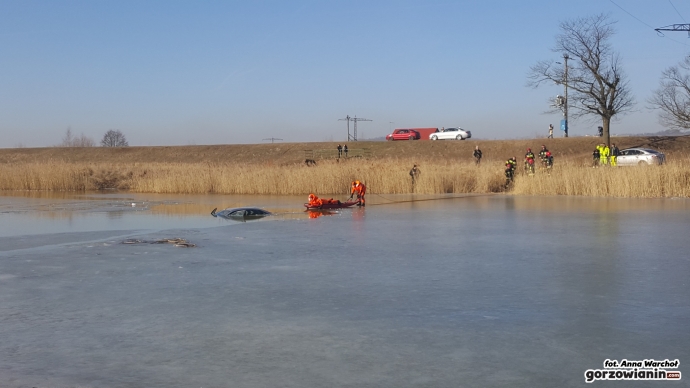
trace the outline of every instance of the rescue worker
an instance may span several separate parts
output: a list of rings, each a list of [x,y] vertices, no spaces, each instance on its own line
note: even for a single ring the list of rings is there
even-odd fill
[[[323,203],[323,201],[316,196],[316,195],[312,193],[313,194],[309,194],[308,199],[308,206],[311,207],[321,207]]]
[[[479,165],[482,157],[482,151],[480,150],[478,145],[476,145],[473,154],[474,159],[475,157],[475,164],[478,165]]]
[[[320,207],[324,205],[325,204],[340,204],[340,200],[335,200],[331,198],[329,199],[322,199],[318,198],[315,194],[310,194],[308,198],[309,201],[308,206],[311,207]]]
[[[421,173],[420,169],[418,168],[416,164],[414,164],[412,169],[410,170],[409,174],[411,177],[412,181],[412,185],[414,186],[418,178]]]
[[[517,165],[516,158],[514,157],[509,159],[508,159],[505,164],[505,171],[504,171],[506,178],[506,187],[507,189],[511,182],[512,183],[514,177],[514,173]]]
[[[359,202],[357,206],[365,206],[365,197],[366,189],[365,185],[360,182],[360,181],[357,180],[352,182],[351,192],[350,199],[352,199],[355,193],[357,194],[357,198]]]
[[[525,162],[524,160],[525,166],[525,171],[529,173],[530,174],[534,174],[535,170],[534,169],[534,162],[535,156],[533,152],[532,153],[531,148],[527,148],[527,152],[525,155]]]
[[[548,150],[545,145],[542,145],[540,150],[539,155],[541,162],[543,168],[548,168],[550,164],[550,160],[551,154]]]
[[[592,167],[597,168],[600,162],[600,147],[598,144],[595,149],[592,153],[592,157],[593,159],[592,163]]]
[[[602,145],[601,143],[596,146],[598,160],[597,161],[598,165],[600,165],[602,164],[601,159],[601,155],[603,152],[603,143]]]
[[[610,150],[608,146],[606,144],[602,143],[600,150],[600,163],[603,165],[608,165],[609,158],[610,154]]]
[[[614,144],[612,144],[610,159],[611,166],[617,166],[617,158],[620,154],[620,151],[618,147]]]

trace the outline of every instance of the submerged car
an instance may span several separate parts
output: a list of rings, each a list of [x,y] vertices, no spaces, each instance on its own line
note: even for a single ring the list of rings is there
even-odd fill
[[[452,127],[450,128],[445,128],[443,131],[435,132],[429,135],[429,140],[463,140],[471,138],[471,132],[465,130],[461,128]]]
[[[420,140],[420,133],[412,129],[396,129],[390,134],[386,136],[386,140],[392,141],[395,140]]]
[[[217,208],[214,208],[210,214],[214,217],[220,217],[222,218],[240,221],[252,220],[262,218],[273,214],[265,210],[259,208],[249,207],[242,207],[238,208],[230,208],[226,209],[216,212]]]
[[[659,165],[665,164],[665,155],[658,151],[645,148],[629,148],[627,149],[621,150],[620,154],[616,159],[616,164],[619,166],[636,166]]]

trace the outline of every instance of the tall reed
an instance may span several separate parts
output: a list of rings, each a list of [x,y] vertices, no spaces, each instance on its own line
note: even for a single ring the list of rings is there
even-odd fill
[[[631,167],[618,167],[602,166],[597,168],[572,164],[567,164],[557,167],[549,174],[542,170],[532,176],[521,174],[516,179],[511,193],[525,195],[564,195],[610,197],[645,198],[680,197],[690,197],[690,169],[688,165],[688,160],[676,160],[661,166]]]
[[[437,159],[422,160],[404,157],[395,158],[371,160],[357,158],[339,162],[332,160],[319,161],[316,167],[308,167],[303,164],[275,165],[271,163],[257,164],[215,163],[84,163],[80,162],[26,163],[0,163],[0,190],[28,190],[79,191],[110,188],[128,189],[137,192],[160,193],[196,193],[289,195],[315,193],[321,196],[328,195],[335,196],[349,194],[350,181],[363,180],[371,193],[389,194],[404,193],[436,194],[443,193],[487,193],[504,191],[503,165],[499,162],[487,163],[480,166],[464,161]],[[628,197],[690,197],[690,160],[677,160],[662,166],[619,168],[604,167],[593,168],[566,162],[556,165],[550,174],[540,170],[533,176],[518,174],[510,193],[525,195],[562,195]],[[415,163],[420,166],[421,174],[414,186],[408,171]]]
[[[145,176],[134,179],[130,186],[132,191],[164,193],[213,193],[236,194],[304,194],[313,192],[319,194],[343,194],[348,192],[351,180],[359,180],[365,183],[370,191],[381,193],[479,193],[500,191],[503,179],[499,170],[488,167],[479,167],[469,164],[438,162],[422,163],[422,174],[413,186],[408,171],[414,162],[396,159],[374,161],[360,160],[343,162],[323,161],[313,168],[301,165],[274,166],[250,164],[157,164],[148,168]]]
[[[81,191],[90,189],[88,178],[90,173],[89,168],[83,165],[78,165],[62,162],[48,164],[40,163],[30,163],[0,164],[0,190],[38,190],[61,191]]]

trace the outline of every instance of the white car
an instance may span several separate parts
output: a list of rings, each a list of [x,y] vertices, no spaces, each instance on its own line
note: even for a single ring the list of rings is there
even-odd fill
[[[465,130],[461,128],[445,128],[443,132],[439,131],[433,133],[429,135],[429,140],[463,140],[471,138],[471,132]]]
[[[650,149],[640,148],[631,148],[622,150],[616,160],[618,166],[635,166],[660,165],[665,162],[665,155],[658,151]]]

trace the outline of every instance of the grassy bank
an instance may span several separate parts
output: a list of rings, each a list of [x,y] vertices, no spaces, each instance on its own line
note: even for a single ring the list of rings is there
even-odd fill
[[[28,190],[79,191],[116,188],[138,192],[161,193],[293,194],[343,195],[349,191],[349,183],[356,179],[364,181],[371,193],[414,193],[427,194],[452,193],[494,193],[504,191],[503,161],[512,155],[520,160],[528,146],[536,151],[544,143],[555,154],[556,164],[550,175],[540,172],[534,176],[518,175],[510,192],[527,195],[566,195],[632,197],[690,197],[690,137],[660,138],[625,137],[614,140],[621,148],[633,146],[653,147],[667,153],[668,164],[659,168],[590,168],[591,152],[599,138],[542,139],[505,141],[383,142],[364,142],[350,143],[351,150],[366,149],[365,156],[336,160],[335,143],[311,143],[163,147],[132,147],[116,149],[84,148],[0,149],[0,190]],[[422,173],[416,185],[412,186],[408,172],[414,163],[420,165]],[[475,145],[479,145],[485,156],[480,167],[474,165],[471,154]],[[304,163],[305,157],[312,155],[317,161],[317,166],[307,167]]]

